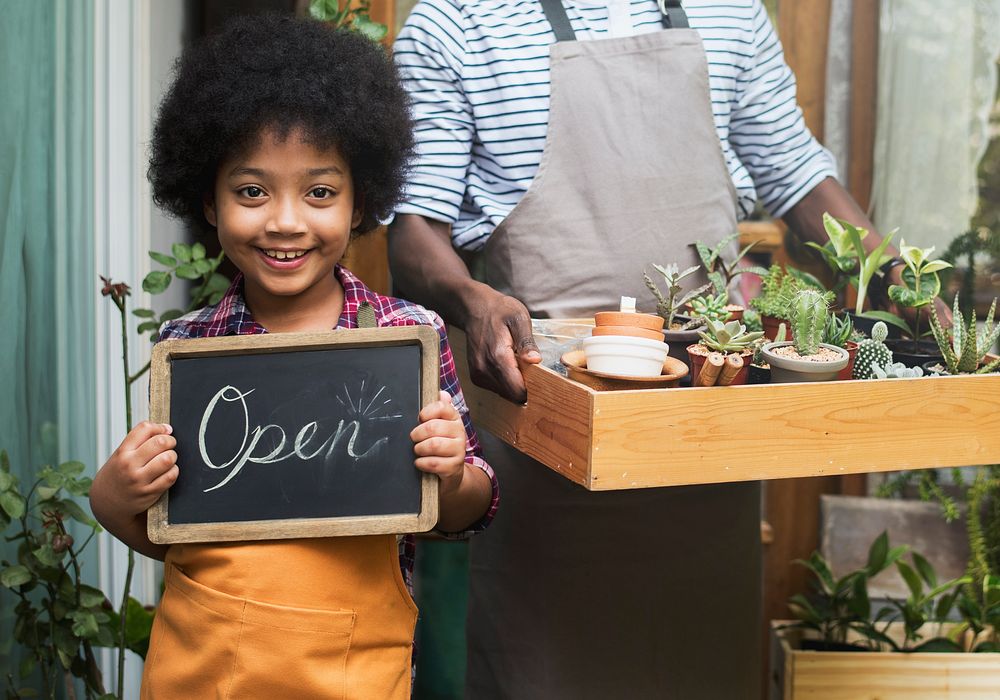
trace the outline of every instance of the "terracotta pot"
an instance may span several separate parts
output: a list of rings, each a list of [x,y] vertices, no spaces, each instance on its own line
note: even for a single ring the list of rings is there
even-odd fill
[[[733,304],[729,304],[724,308],[731,314],[727,320],[731,321],[734,320],[742,322],[745,311],[744,306]]]
[[[687,347],[688,355],[691,368],[691,383],[693,387],[697,381],[697,378],[707,358],[708,351],[707,348],[699,343],[695,343]],[[747,384],[751,359],[753,355],[752,351],[748,350],[743,352],[744,366],[739,371],[729,386]],[[702,350],[692,350],[699,347]],[[705,354],[700,354],[703,349]]]
[[[852,379],[853,368],[855,363],[858,347],[858,343],[851,341],[847,341],[844,349],[848,351],[849,358],[847,366],[839,372],[836,378],[838,380],[848,380]]]
[[[619,336],[638,337],[661,341],[664,339],[663,332],[644,328],[636,326],[595,326],[592,332],[592,336]]]
[[[780,324],[785,322],[787,335],[786,339],[790,339],[790,331],[788,331],[788,323],[782,319],[775,317],[761,314],[763,315],[760,316],[765,339],[772,341],[775,340]]]
[[[595,322],[596,326],[625,326],[645,328],[649,330],[658,331],[662,330],[664,322],[663,318],[654,314],[620,312],[614,311],[600,312],[595,314]]]

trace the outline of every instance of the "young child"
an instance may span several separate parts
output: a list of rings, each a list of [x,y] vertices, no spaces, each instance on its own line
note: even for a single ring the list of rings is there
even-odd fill
[[[379,326],[432,324],[440,334],[441,399],[422,410],[412,434],[416,468],[440,476],[440,529],[448,533],[485,529],[495,510],[499,494],[493,472],[484,461],[462,397],[442,322],[436,314],[411,303],[375,294],[339,264],[351,238],[372,230],[394,210],[412,141],[406,99],[383,49],[365,39],[309,20],[260,16],[232,22],[224,31],[185,53],[155,125],[149,174],[156,203],[194,225],[213,230],[240,273],[220,302],[164,325],[160,339],[354,328],[359,304],[370,303]],[[165,561],[166,588],[155,621],[143,679],[142,698],[408,698],[410,690],[410,661],[416,610],[408,591],[413,552],[413,537],[375,536],[156,546],[146,537],[146,510],[176,481],[179,471],[170,426],[145,422],[132,429],[96,476],[91,493],[92,510],[106,529],[138,551]]]

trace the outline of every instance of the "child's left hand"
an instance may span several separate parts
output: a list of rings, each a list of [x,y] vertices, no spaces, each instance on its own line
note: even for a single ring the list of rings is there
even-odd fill
[[[415,444],[414,451],[417,456],[415,466],[422,471],[438,475],[441,480],[441,489],[446,491],[458,487],[464,474],[466,447],[466,432],[460,416],[452,403],[450,393],[441,390],[439,400],[423,408],[419,414],[420,424],[409,434]]]

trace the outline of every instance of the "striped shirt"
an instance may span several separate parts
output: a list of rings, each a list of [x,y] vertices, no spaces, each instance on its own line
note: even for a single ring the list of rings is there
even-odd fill
[[[460,538],[485,529],[493,518],[499,502],[498,482],[492,469],[484,459],[458,379],[444,324],[437,314],[411,302],[375,293],[344,267],[337,266],[334,273],[344,290],[344,307],[336,329],[357,328],[357,311],[360,304],[367,301],[374,308],[377,327],[428,325],[435,327],[440,339],[440,387],[451,394],[454,404],[462,419],[467,436],[465,463],[485,472],[491,481],[492,495],[489,507],[481,519],[461,533],[439,533],[450,538]],[[216,304],[207,306],[164,324],[160,331],[159,340],[262,334],[268,332],[253,317],[244,300],[242,275],[237,275],[223,298]],[[416,541],[412,535],[406,535],[399,542],[400,567],[408,589],[412,592],[412,574]]]
[[[477,251],[522,197],[539,167],[549,116],[549,46],[556,40],[537,0],[422,0],[414,9],[396,41],[393,54],[412,101],[418,152],[408,179],[406,199],[396,210],[451,223],[454,246]],[[699,31],[705,46],[715,127],[737,192],[740,217],[746,217],[759,199],[774,216],[781,216],[824,178],[836,175],[833,157],[809,134],[795,100],[795,78],[784,60],[781,45],[760,0],[684,0],[690,26]],[[655,0],[631,0],[631,27],[603,1],[564,0],[568,16],[579,40],[607,38],[623,26],[639,34],[663,29]]]

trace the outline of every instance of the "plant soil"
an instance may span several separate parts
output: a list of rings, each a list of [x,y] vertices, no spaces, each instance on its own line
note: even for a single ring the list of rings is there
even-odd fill
[[[834,362],[842,359],[842,356],[833,350],[821,346],[815,354],[809,355],[800,355],[793,345],[789,345],[773,349],[772,352],[776,355],[792,359],[819,363]]]

